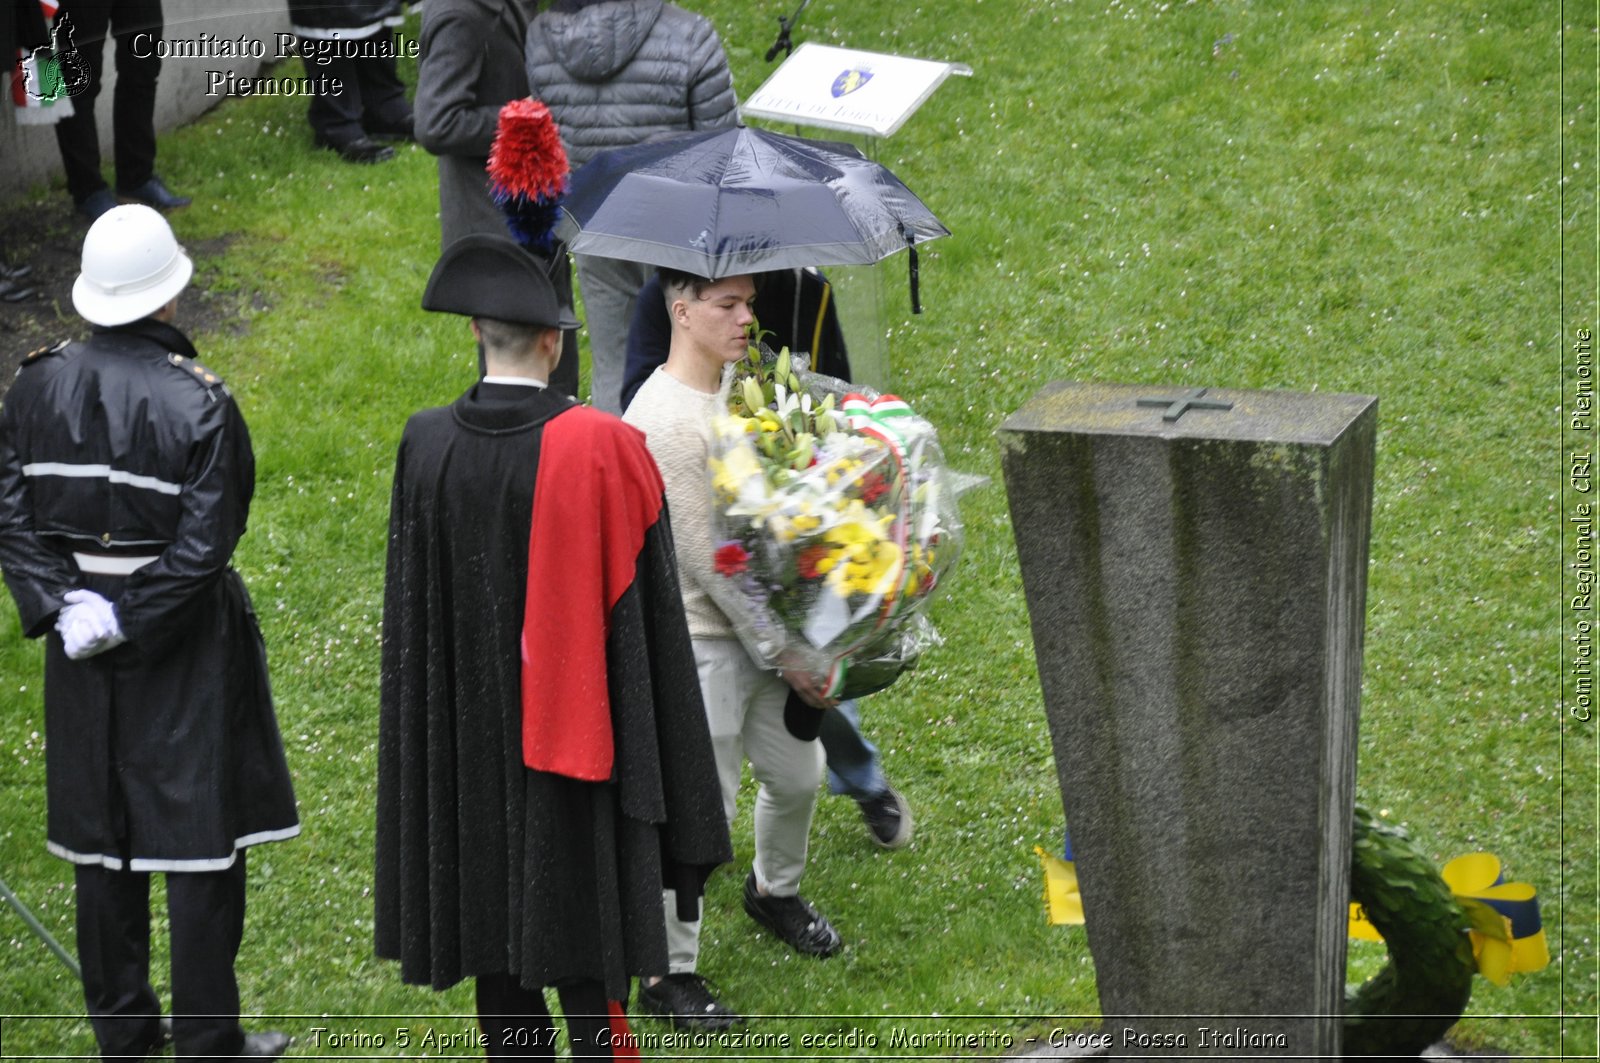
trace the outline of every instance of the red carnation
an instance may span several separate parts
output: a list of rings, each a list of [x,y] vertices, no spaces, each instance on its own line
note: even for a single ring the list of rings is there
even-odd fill
[[[797,570],[802,579],[809,580],[816,580],[821,574],[817,569],[817,563],[830,554],[830,548],[822,545],[813,545],[801,551],[797,558]]]
[[[876,471],[869,471],[862,476],[860,491],[862,501],[871,506],[889,490],[889,486],[884,476]]]
[[[714,556],[715,569],[720,575],[733,576],[745,571],[751,554],[738,542],[729,542],[718,548]]]

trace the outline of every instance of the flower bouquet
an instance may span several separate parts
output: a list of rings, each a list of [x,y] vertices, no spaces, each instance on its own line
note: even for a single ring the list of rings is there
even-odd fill
[[[955,564],[961,544],[959,515],[934,428],[894,395],[879,395],[792,364],[789,354],[753,347],[725,381],[727,413],[713,423],[709,462],[717,584],[711,591],[756,659],[768,667],[804,668],[826,679],[829,696],[855,697],[885,688],[940,638],[924,613],[930,596]]]

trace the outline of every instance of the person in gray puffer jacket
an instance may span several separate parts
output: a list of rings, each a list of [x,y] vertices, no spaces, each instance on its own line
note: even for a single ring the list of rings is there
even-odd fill
[[[525,54],[529,91],[552,111],[574,171],[602,150],[631,146],[668,132],[720,128],[737,123],[737,104],[726,54],[709,20],[660,0],[558,0],[529,24]],[[654,271],[649,265],[579,254],[575,256],[592,351],[591,390],[594,406],[618,414],[627,335],[637,292]]]

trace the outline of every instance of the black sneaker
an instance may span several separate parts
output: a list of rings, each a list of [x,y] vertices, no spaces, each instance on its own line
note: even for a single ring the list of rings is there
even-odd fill
[[[913,825],[911,810],[901,795],[891,787],[877,797],[857,800],[858,805],[874,842],[882,848],[895,849],[902,847],[911,840]]]
[[[744,908],[751,918],[774,933],[778,938],[800,953],[825,958],[837,952],[842,943],[841,937],[824,916],[799,896],[780,897],[759,894],[753,870],[746,880],[743,898]]]
[[[668,974],[654,985],[640,984],[639,1001],[645,1012],[667,1019],[677,1028],[704,1031],[717,1031],[744,1023],[743,1017],[724,1006],[711,993],[704,978],[696,973]]]

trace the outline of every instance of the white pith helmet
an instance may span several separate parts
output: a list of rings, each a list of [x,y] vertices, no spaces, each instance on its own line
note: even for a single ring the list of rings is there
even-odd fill
[[[188,285],[194,265],[175,238],[168,223],[155,209],[132,203],[108,210],[91,225],[83,244],[81,270],[72,290],[73,303],[80,315],[93,324],[115,326],[139,320],[161,309]]]

